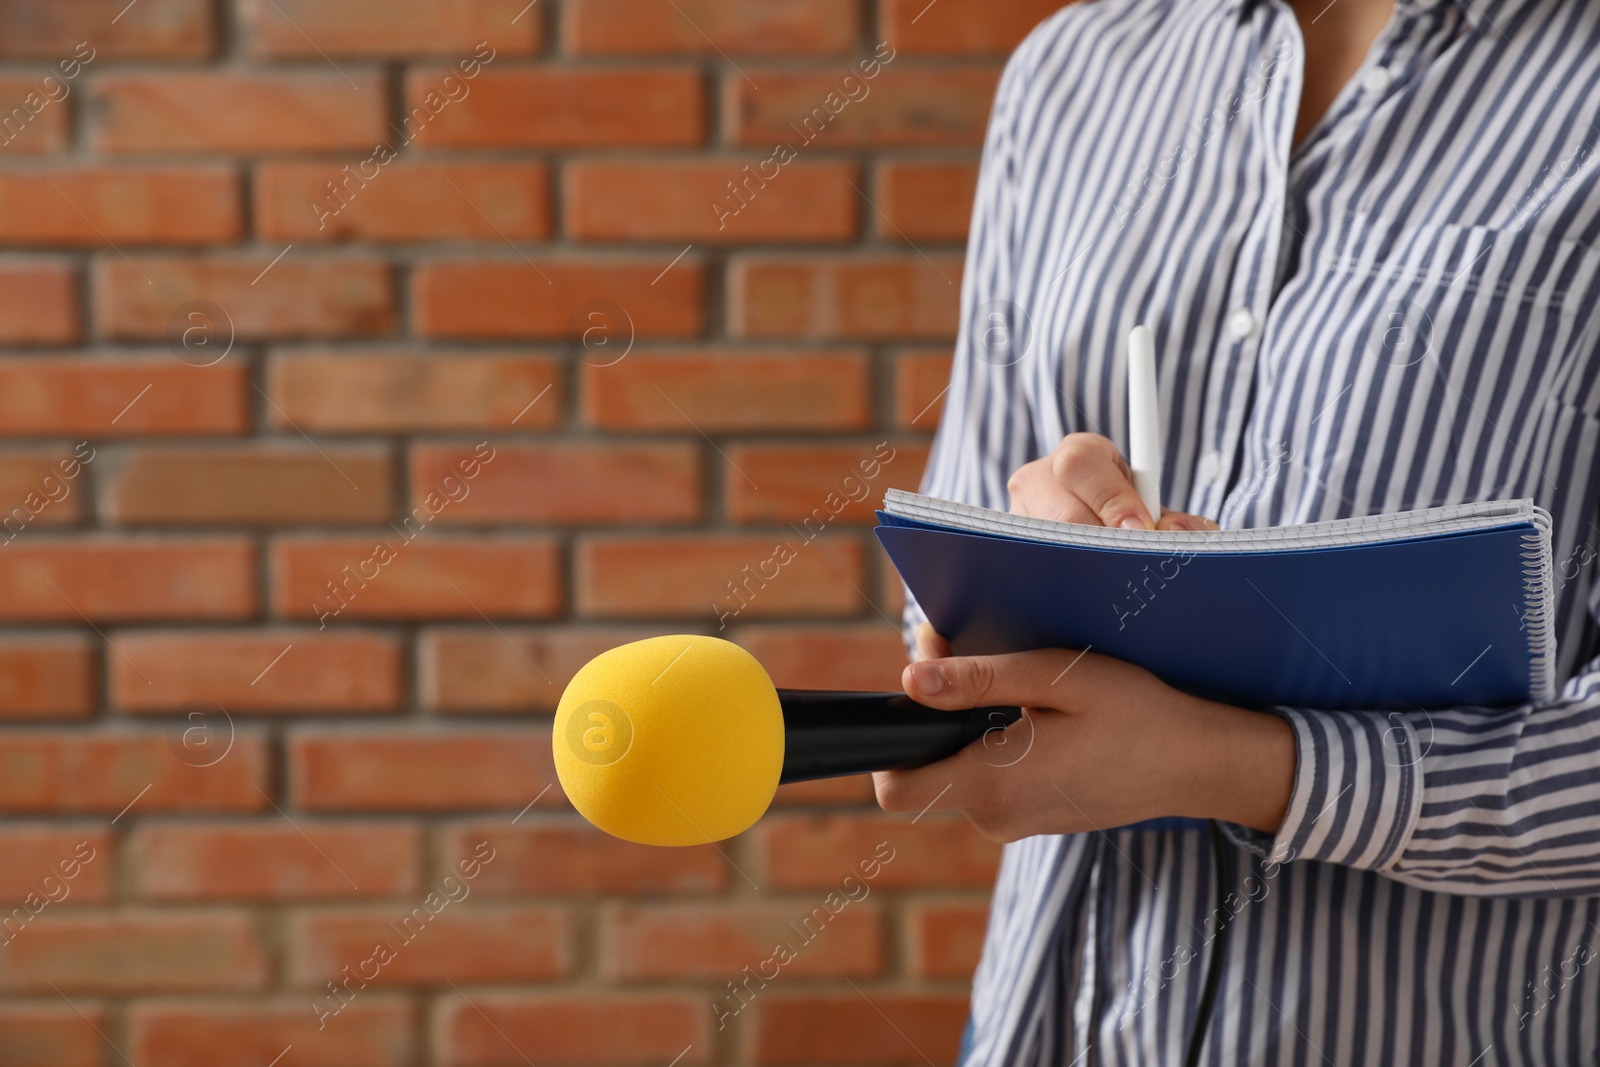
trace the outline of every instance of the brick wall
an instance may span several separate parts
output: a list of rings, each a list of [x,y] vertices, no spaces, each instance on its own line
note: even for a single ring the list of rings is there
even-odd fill
[[[95,0],[0,0],[0,766],[0,899],[14,909],[0,934],[0,1066],[614,1064],[919,1064],[953,1055],[997,851],[956,818],[883,816],[860,778],[788,788],[763,824],[719,849],[654,850],[609,840],[586,827],[553,787],[548,717],[571,671],[605,646],[663,631],[726,632],[756,652],[781,686],[894,687],[901,661],[898,584],[867,531],[883,488],[917,484],[945,382],[977,148],[1002,59],[1053,0]],[[819,508],[838,513],[757,596],[728,590]]]

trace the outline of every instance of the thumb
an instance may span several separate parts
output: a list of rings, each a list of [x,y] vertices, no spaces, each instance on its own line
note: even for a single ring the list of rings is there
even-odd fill
[[[907,694],[920,703],[936,708],[958,710],[995,705],[1033,706],[1040,707],[1056,706],[1069,694],[1064,683],[1066,674],[1083,654],[1072,650],[1050,649],[991,656],[949,657],[919,661],[906,666],[902,680]]]

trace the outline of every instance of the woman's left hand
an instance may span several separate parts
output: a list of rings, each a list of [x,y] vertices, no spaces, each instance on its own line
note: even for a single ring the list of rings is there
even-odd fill
[[[885,811],[961,810],[984,836],[1004,843],[1037,834],[1059,834],[1106,829],[1164,816],[1217,818],[1275,834],[1282,821],[1294,781],[1297,747],[1291,728],[1282,718],[1203,700],[1171,688],[1143,668],[1091,652],[1048,650],[982,657],[951,657],[945,640],[924,623],[918,634],[918,660],[906,666],[902,681],[907,694],[922,704],[949,710],[1008,704],[1024,708],[1024,720],[970,745],[952,757],[922,768],[874,774],[877,801]]]

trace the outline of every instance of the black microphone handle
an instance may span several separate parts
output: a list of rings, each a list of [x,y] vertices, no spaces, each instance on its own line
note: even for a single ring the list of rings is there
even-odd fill
[[[1021,718],[1021,709],[1013,706],[982,707],[963,711],[940,710],[917,703],[903,692],[849,692],[778,689],[785,725],[785,750],[780,784],[876,771],[921,766],[951,756],[992,729],[1002,729]]]

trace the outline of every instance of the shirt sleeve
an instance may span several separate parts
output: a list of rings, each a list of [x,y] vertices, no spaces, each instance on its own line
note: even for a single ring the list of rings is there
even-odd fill
[[[1567,898],[1600,893],[1600,658],[1590,661],[1549,701],[1499,709],[1464,707],[1436,711],[1333,713],[1291,708],[1274,708],[1294,729],[1298,754],[1296,778],[1286,816],[1275,836],[1231,825],[1232,838],[1274,860],[1309,859],[1372,870],[1418,888],[1459,895]],[[1600,598],[1590,589],[1589,615],[1600,616]]]
[[[1038,455],[1030,413],[1020,386],[1034,332],[1025,312],[1014,302],[1016,253],[1018,246],[1018,122],[1035,59],[1036,34],[1013,53],[1001,77],[991,111],[981,159],[960,290],[960,319],[949,384],[943,399],[943,411],[920,487],[923,494],[1005,511],[1008,506],[1007,482],[1014,469]],[[914,648],[914,633],[925,617],[907,589],[902,631],[909,650]]]

